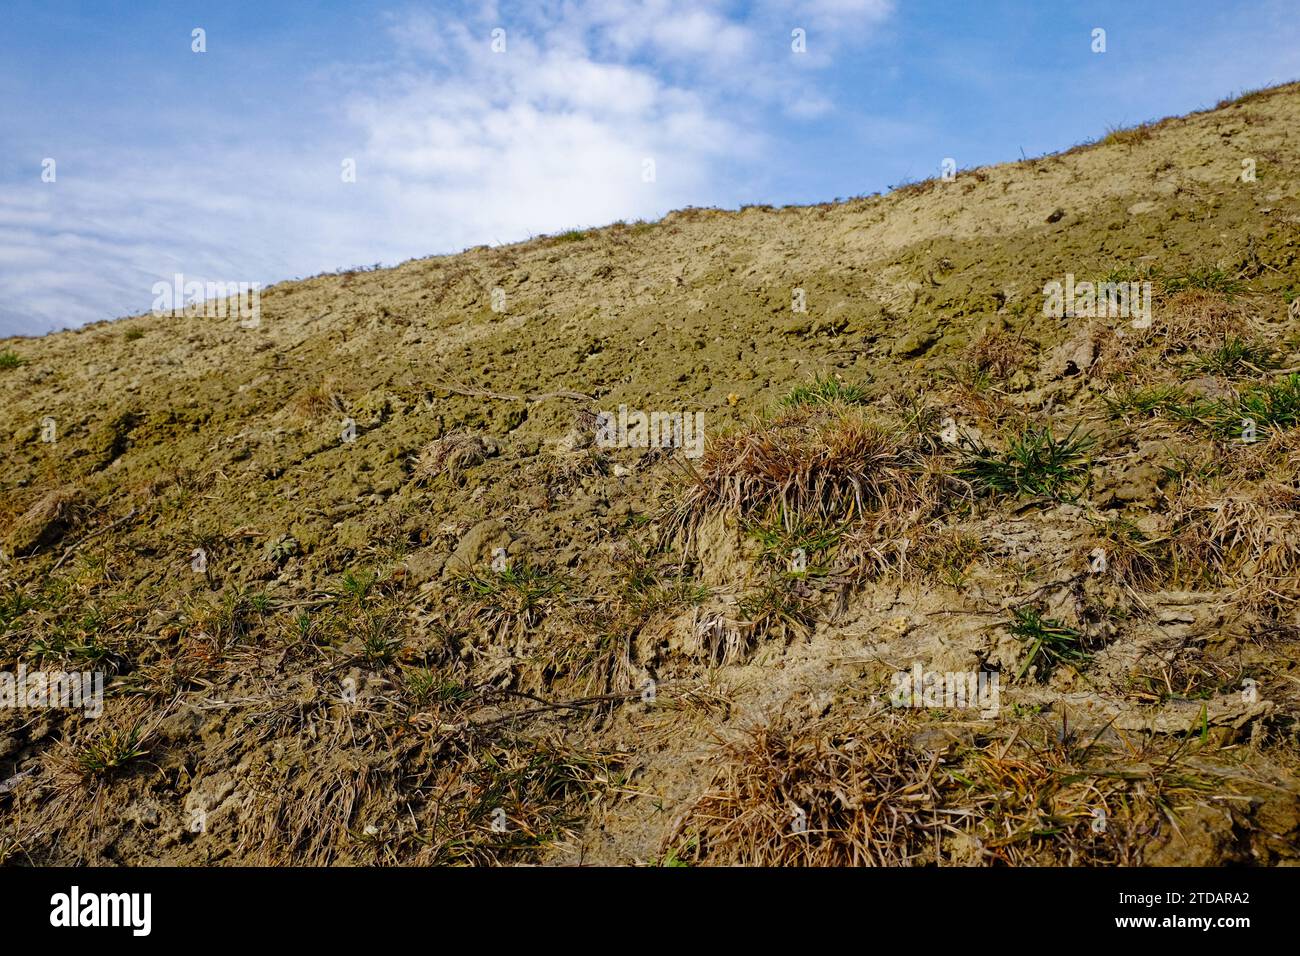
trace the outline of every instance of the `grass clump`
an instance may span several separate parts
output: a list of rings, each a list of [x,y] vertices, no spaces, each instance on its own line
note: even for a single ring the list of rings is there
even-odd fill
[[[438,672],[427,668],[409,667],[402,671],[402,682],[405,690],[413,702],[420,705],[437,704],[459,704],[473,698],[474,690],[456,681],[448,679]]]
[[[1106,136],[1101,141],[1101,145],[1117,145],[1132,146],[1146,141],[1152,137],[1156,123],[1148,122],[1129,127],[1121,127],[1113,126],[1108,128]]]
[[[832,376],[824,376],[817,374],[810,383],[796,386],[782,398],[780,405],[788,408],[806,405],[826,405],[838,403],[845,405],[865,405],[869,400],[866,391],[861,386],[843,383]]]
[[[749,730],[737,740],[725,742],[710,760],[715,769],[708,790],[683,815],[667,835],[663,852],[673,851],[681,862],[752,866],[897,866],[933,860],[941,823],[939,789],[944,775],[929,773],[929,758],[909,745],[908,725],[903,717],[889,714],[872,721],[825,720],[809,725],[783,717]]]
[[[466,766],[430,787],[433,815],[432,827],[415,837],[421,847],[414,857],[416,865],[482,865],[536,861],[538,850],[573,837],[588,805],[604,793],[622,786],[625,755],[619,752],[585,752],[572,748],[558,738],[544,737],[533,739],[506,739],[471,749],[466,755]]]
[[[1076,498],[1087,483],[1091,449],[1096,440],[1076,426],[1061,439],[1054,436],[1050,426],[1027,429],[1011,439],[1005,452],[967,441],[962,447],[962,459],[955,472],[979,491],[996,495],[1043,496],[1058,499]]]
[[[1297,489],[1295,469],[1270,480],[1226,483],[1216,477],[1188,479],[1180,488],[1170,510],[1169,549],[1173,579],[1182,586],[1237,584],[1236,600],[1262,607],[1292,605],[1300,580],[1300,493]]]
[[[761,523],[779,521],[789,530],[803,526],[833,526],[864,519],[880,530],[901,528],[939,508],[946,489],[944,480],[928,463],[918,437],[909,438],[903,429],[866,417],[859,410],[798,406],[769,421],[723,435],[710,443],[693,474],[674,519],[690,533],[708,513],[728,513]]]
[[[912,568],[918,573],[926,577],[936,579],[952,588],[961,587],[985,551],[985,543],[978,535],[958,529],[942,529],[921,537],[914,550],[915,554],[910,559]]]
[[[1008,626],[1013,636],[1027,645],[1025,657],[1016,677],[1021,680],[1033,667],[1039,681],[1045,680],[1058,664],[1084,664],[1090,659],[1090,654],[1084,649],[1084,635],[1079,631],[1057,620],[1045,618],[1033,607],[1023,607],[1012,610],[1012,619]]]
[[[827,572],[820,562],[842,541],[848,529],[844,526],[833,526],[808,522],[799,522],[790,527],[780,516],[767,522],[749,522],[745,531],[760,545],[763,560],[768,564],[811,575],[822,575]]]
[[[1254,422],[1257,428],[1269,427],[1281,430],[1291,429],[1300,424],[1300,373],[1293,373],[1277,381],[1253,387],[1242,393],[1235,402],[1226,405],[1224,426],[1227,431],[1238,431],[1243,419]]]
[[[1267,345],[1234,335],[1226,337],[1221,345],[1209,351],[1195,353],[1190,364],[1193,369],[1215,375],[1226,377],[1238,377],[1249,374],[1261,374],[1277,365],[1272,351]]]
[[[734,649],[743,652],[767,637],[807,636],[813,625],[817,594],[793,574],[773,574],[740,600],[738,610],[744,621],[747,647]]]
[[[428,443],[412,461],[414,478],[417,482],[427,483],[442,475],[446,475],[454,482],[459,482],[466,470],[480,464],[496,453],[497,448],[490,438],[474,433],[454,432]]]
[[[1092,543],[1104,551],[1107,571],[1122,583],[1141,589],[1149,589],[1164,577],[1168,561],[1164,538],[1151,537],[1130,520],[1120,517],[1112,517],[1101,523]]]
[[[499,637],[524,634],[539,623],[559,602],[567,588],[563,580],[547,570],[522,562],[517,565],[508,563],[501,572],[467,573],[457,579],[458,587],[472,598],[471,613],[480,626]]]
[[[1126,420],[1135,417],[1146,418],[1156,417],[1166,412],[1176,418],[1190,397],[1180,386],[1169,384],[1158,384],[1145,387],[1119,389],[1102,398],[1110,417]]]
[[[1220,268],[1211,266],[1200,266],[1182,275],[1166,277],[1163,282],[1164,291],[1172,295],[1188,290],[1197,290],[1218,294],[1229,300],[1242,290],[1242,283],[1231,277]]]
[[[0,350],[0,369],[12,369],[20,367],[26,364],[26,360],[10,349]]]
[[[992,378],[1000,380],[1008,378],[1027,361],[1029,354],[1027,346],[1019,339],[1002,330],[991,330],[985,332],[966,349],[966,356],[976,371]]]
[[[713,774],[706,792],[683,812],[664,837],[660,856],[680,864],[785,866],[1012,865],[1137,865],[1165,833],[1179,840],[1179,814],[1224,784],[1208,771],[1191,771],[1186,762],[1193,745],[1186,739],[1173,747],[1159,739],[1125,741],[1122,750],[1101,733],[1037,719],[1026,720],[1009,739],[995,737],[955,748],[940,760],[913,743],[916,725],[900,714],[888,712],[859,716],[832,715],[810,724],[779,716],[721,744],[708,758]]]
[[[112,728],[105,730],[75,753],[74,760],[76,766],[86,776],[107,776],[148,753],[143,743],[144,732],[141,722],[137,722],[126,729]]]

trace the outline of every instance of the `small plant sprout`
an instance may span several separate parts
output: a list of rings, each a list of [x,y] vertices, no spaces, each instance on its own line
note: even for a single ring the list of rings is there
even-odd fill
[[[788,408],[795,408],[801,406],[815,406],[835,404],[854,405],[866,404],[868,400],[864,389],[856,385],[843,383],[832,376],[815,375],[811,382],[794,387],[781,401],[781,405]]]
[[[1016,678],[1021,679],[1034,667],[1040,680],[1044,680],[1058,663],[1082,664],[1090,658],[1082,646],[1083,634],[1059,621],[1043,618],[1035,608],[1026,607],[1013,610],[1013,619],[1009,627],[1013,636],[1027,645],[1025,658]]]
[[[142,724],[138,722],[128,729],[111,728],[102,732],[76,755],[76,763],[85,775],[106,776],[149,752],[142,744],[143,733]]]
[[[1011,439],[1007,450],[1002,452],[968,441],[963,450],[964,461],[957,467],[957,474],[985,493],[1069,499],[1078,496],[1087,481],[1090,450],[1095,442],[1091,435],[1080,433],[1078,425],[1062,438],[1055,438],[1049,425],[1038,429],[1030,428]]]

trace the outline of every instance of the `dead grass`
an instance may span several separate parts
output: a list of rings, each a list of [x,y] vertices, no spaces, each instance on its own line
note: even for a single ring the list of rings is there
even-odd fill
[[[888,710],[854,719],[832,718],[801,726],[780,716],[720,745],[710,759],[715,768],[707,789],[676,820],[662,845],[663,856],[689,864],[786,866],[899,865],[1136,865],[1154,838],[1177,831],[1180,815],[1211,792],[1223,792],[1223,781],[1189,768],[1195,737],[1172,743],[1156,740],[1122,742],[1103,727],[1087,733],[1046,722],[1022,725],[1012,735],[934,749],[916,746],[916,720]]]
[[[1027,362],[1030,354],[1028,346],[1020,339],[1003,330],[992,330],[985,332],[966,348],[966,357],[977,370],[987,373],[996,379],[1004,379],[1008,377]]]
[[[11,554],[24,555],[53,546],[89,512],[89,503],[84,493],[75,486],[65,486],[48,491],[31,504],[14,522],[5,540],[6,550]]]
[[[1166,539],[1145,533],[1133,522],[1121,517],[1110,517],[1099,523],[1093,538],[1088,542],[1083,562],[1090,567],[1095,563],[1097,549],[1101,549],[1106,568],[1105,572],[1120,582],[1140,590],[1150,589],[1165,579],[1169,572],[1169,558]]]
[[[348,412],[348,402],[329,379],[323,379],[315,384],[296,393],[290,403],[291,411],[303,420],[313,421],[329,416],[346,416]]]
[[[1193,479],[1183,484],[1171,510],[1170,551],[1174,578],[1187,585],[1207,584],[1238,587],[1242,597],[1255,604],[1293,603],[1300,590],[1300,493],[1293,478],[1226,485],[1213,479]]]
[[[1101,141],[1101,145],[1119,145],[1131,147],[1138,144],[1143,143],[1150,139],[1159,123],[1155,122],[1146,122],[1130,127],[1113,127],[1109,128],[1106,135]]]
[[[467,469],[480,464],[496,451],[495,443],[484,436],[476,433],[454,432],[428,443],[413,460],[413,477],[420,482],[429,482],[443,475],[458,483]]]
[[[896,714],[884,713],[871,722],[858,724],[824,721],[798,726],[783,717],[753,728],[738,739],[723,743],[710,761],[716,766],[707,791],[691,805],[670,832],[664,849],[687,861],[729,865],[779,866],[906,865],[932,861],[946,822],[937,811],[942,776],[935,776],[936,761],[908,745],[908,723]]]
[[[949,484],[924,453],[919,441],[899,428],[874,419],[855,409],[796,407],[774,419],[723,435],[709,444],[682,497],[673,522],[690,536],[706,515],[721,512],[764,523],[781,523],[788,529],[811,525],[833,525],[861,521],[878,533],[904,528],[939,509]]]

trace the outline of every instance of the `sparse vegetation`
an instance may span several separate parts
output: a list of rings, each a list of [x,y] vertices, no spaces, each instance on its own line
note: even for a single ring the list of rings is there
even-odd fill
[[[1102,145],[1121,145],[1131,147],[1145,142],[1150,139],[1157,124],[1152,122],[1147,122],[1129,127],[1121,127],[1115,126],[1109,127],[1105,136],[1101,141]]]
[[[0,706],[0,861],[36,865],[821,864],[1093,866],[1295,862],[1300,562],[1300,343],[1285,304],[1296,300],[1287,143],[1300,103],[1300,84],[1231,113],[1118,132],[1107,147],[989,168],[839,205],[679,210],[660,221],[570,232],[275,287],[260,329],[161,328],[144,317],[10,343],[0,390],[8,424],[0,521],[0,676],[20,668],[104,673],[104,715]],[[1152,319],[1043,315],[1039,281],[1069,274],[1104,282],[1153,282]],[[704,413],[703,457],[636,441],[594,444],[599,413],[627,410]],[[894,706],[890,684],[915,666],[949,680],[985,673],[1002,678],[996,707]],[[1268,190],[1235,181],[1246,126]],[[808,289],[808,314],[789,316],[794,283]],[[511,290],[506,312],[485,314],[495,288]],[[201,805],[211,818],[201,833],[186,816]],[[1187,175],[1186,157],[1224,175]]]
[[[1013,636],[1025,644],[1024,657],[1016,676],[1021,679],[1033,668],[1040,681],[1046,679],[1055,667],[1062,664],[1081,665],[1087,662],[1090,656],[1084,647],[1084,635],[1079,631],[1057,620],[1044,618],[1033,606],[1013,609],[1011,621],[1008,626]]]
[[[1005,451],[994,450],[976,442],[965,441],[957,474],[970,482],[977,490],[987,494],[1068,498],[1078,496],[1088,479],[1089,454],[1096,440],[1076,426],[1060,438],[1054,437],[1050,425],[1037,428],[1031,427],[1011,438]]]
[[[868,400],[865,390],[856,385],[846,384],[831,376],[816,375],[810,383],[796,386],[782,399],[781,404],[787,407],[796,407],[802,405],[826,405],[830,404],[855,405],[866,404]]]
[[[126,728],[108,728],[102,731],[75,753],[75,763],[85,775],[105,776],[119,770],[149,753],[143,742],[144,734],[142,722],[137,722]]]
[[[1194,369],[1216,375],[1234,377],[1254,374],[1259,376],[1276,365],[1273,351],[1266,344],[1251,341],[1235,336],[1225,337],[1223,344],[1212,350],[1196,354],[1191,364]]]
[[[1166,293],[1174,294],[1189,290],[1197,290],[1219,294],[1230,299],[1241,291],[1242,285],[1239,281],[1230,277],[1220,268],[1212,266],[1199,266],[1184,274],[1167,277],[1163,281],[1163,287]]]

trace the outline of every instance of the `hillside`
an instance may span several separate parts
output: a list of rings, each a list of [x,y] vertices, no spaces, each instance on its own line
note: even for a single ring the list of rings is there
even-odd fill
[[[0,861],[21,865],[90,863],[1201,864],[1295,862],[1300,838],[1297,715],[1300,699],[1300,281],[1300,83],[1042,157],[903,186],[885,195],[805,208],[687,209],[663,218],[281,284],[261,292],[260,321],[151,314],[0,345],[0,670],[106,674],[102,717],[71,709],[0,707]],[[602,428],[622,407],[703,421],[704,448],[604,447]],[[1046,315],[1044,287],[1136,283],[1123,316],[1075,300]],[[900,675],[969,675],[981,707],[918,695],[899,707]]]

